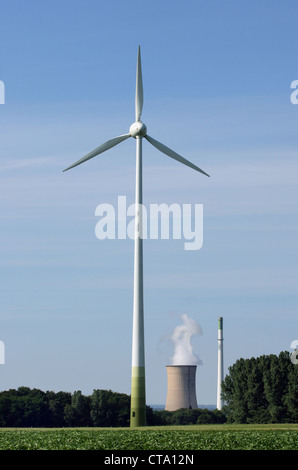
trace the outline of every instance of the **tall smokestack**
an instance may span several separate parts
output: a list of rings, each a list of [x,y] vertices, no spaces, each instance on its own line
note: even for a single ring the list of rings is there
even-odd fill
[[[221,393],[222,389],[221,385],[224,378],[223,376],[224,372],[223,363],[223,317],[219,317],[218,320],[218,369],[217,390],[217,410],[221,410],[223,405],[223,401],[221,397]]]
[[[167,367],[167,374],[168,384],[166,405],[164,410],[173,411],[181,408],[196,409],[197,407],[195,380],[197,365],[172,365]]]

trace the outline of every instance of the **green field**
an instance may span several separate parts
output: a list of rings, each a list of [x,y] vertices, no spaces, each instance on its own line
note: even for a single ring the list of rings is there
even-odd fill
[[[0,450],[155,450],[279,450],[298,450],[298,424],[266,425],[225,425],[200,425],[186,426],[148,427],[134,429],[126,428],[76,428],[50,429],[4,428],[0,429]]]

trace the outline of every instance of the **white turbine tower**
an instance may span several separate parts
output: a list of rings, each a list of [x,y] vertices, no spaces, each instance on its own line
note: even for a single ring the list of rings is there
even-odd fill
[[[135,107],[135,122],[129,127],[129,133],[118,136],[104,143],[64,170],[64,172],[102,153],[132,136],[136,141],[136,177],[135,210],[135,239],[134,262],[134,286],[133,309],[132,359],[131,398],[131,408],[130,425],[133,427],[146,425],[145,371],[144,336],[143,284],[143,260],[142,225],[142,139],[143,137],[155,147],[163,153],[172,158],[190,167],[207,176],[210,176],[195,165],[161,143],[157,141],[148,135],[146,126],[141,120],[143,104],[143,86],[141,64],[140,45],[138,49],[136,80]]]

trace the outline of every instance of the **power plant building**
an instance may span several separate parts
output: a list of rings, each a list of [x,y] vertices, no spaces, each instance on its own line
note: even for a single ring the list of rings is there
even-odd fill
[[[167,367],[167,379],[168,383],[167,390],[167,396],[165,410],[172,411],[182,408],[193,409],[198,409],[196,395],[196,365],[172,365]]]

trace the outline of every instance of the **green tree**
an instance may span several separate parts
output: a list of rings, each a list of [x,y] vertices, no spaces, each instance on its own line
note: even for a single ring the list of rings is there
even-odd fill
[[[94,426],[99,426],[103,427],[112,426],[129,426],[130,406],[130,398],[127,394],[116,393],[109,390],[94,390],[91,396],[90,413],[92,421]]]
[[[108,426],[108,403],[106,391],[102,390],[94,390],[91,396],[90,410],[90,414],[92,421],[93,425],[97,427],[103,427]]]
[[[248,423],[285,422],[289,420],[297,420],[297,414],[294,410],[297,403],[295,396],[298,386],[297,371],[293,372],[293,365],[288,352],[281,352],[279,356],[271,355],[248,359],[239,359],[234,365],[229,368],[229,373],[223,382],[222,387],[223,397],[226,403],[225,411],[229,421],[243,423]]]
[[[271,422],[280,422],[287,421],[287,410],[285,406],[285,401],[288,390],[288,385],[289,367],[291,363],[289,359],[289,353],[285,352],[281,352],[278,357],[274,355],[267,356],[267,366],[263,376],[265,393],[268,403],[268,409]]]
[[[66,405],[71,405],[71,393],[65,392],[60,391],[56,393],[51,391],[47,391],[46,394],[48,405],[49,410],[51,417],[51,426],[56,427],[62,427],[66,424],[64,418],[64,413]]]
[[[265,396],[264,391],[263,374],[262,367],[259,360],[253,357],[248,363],[247,371],[249,368],[249,372],[247,378],[247,388],[246,392],[247,408],[247,413],[246,422],[251,423],[268,422],[268,410],[267,412],[268,403]]]
[[[46,398],[45,393],[36,389],[34,389],[25,396],[21,397],[20,402],[21,400],[23,412],[23,425],[27,427],[47,427],[51,425],[50,410],[49,412],[48,404]]]
[[[72,405],[70,404],[66,404],[64,408],[64,421],[66,425],[66,426],[73,427],[77,426],[77,416],[76,411]]]
[[[10,426],[11,403],[11,399],[7,392],[2,392],[0,395],[0,426],[2,427],[6,427]]]
[[[289,367],[288,383],[288,387],[287,394],[284,401],[285,405],[287,408],[288,417],[290,422],[298,422],[298,364],[293,364],[291,363]]]
[[[229,420],[245,424],[248,413],[247,394],[248,380],[248,373],[249,365],[247,361],[241,358],[236,363],[229,367],[229,372],[222,384],[222,396],[229,409]]]
[[[90,399],[82,394],[81,391],[75,391],[72,396],[71,403],[71,405],[74,411],[73,415],[75,418],[76,426],[87,426],[91,425],[90,410]]]

